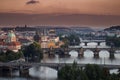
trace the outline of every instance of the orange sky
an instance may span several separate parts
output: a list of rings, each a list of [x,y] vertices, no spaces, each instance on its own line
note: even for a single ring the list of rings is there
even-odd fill
[[[120,0],[34,0],[37,2],[33,4],[25,4],[31,0],[0,0],[0,26],[19,25],[25,25],[23,24],[32,25],[70,25],[90,26],[99,27],[109,27],[115,25],[120,25]],[[22,14],[25,13],[27,14]]]
[[[0,0],[0,12],[10,12],[14,13],[12,12],[21,13],[29,13],[36,14],[41,13],[39,14],[44,13],[56,13],[73,14],[91,14],[108,15],[120,15],[120,0],[38,0],[39,2],[40,3],[26,5],[26,2],[30,1],[28,0]]]

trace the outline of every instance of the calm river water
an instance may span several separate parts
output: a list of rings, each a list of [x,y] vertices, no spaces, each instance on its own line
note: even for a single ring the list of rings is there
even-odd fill
[[[120,54],[119,50],[116,54],[115,52],[115,58],[114,60],[110,60],[109,57],[109,52],[107,51],[100,51],[99,56],[101,57],[98,59],[94,59],[93,56],[93,52],[89,50],[86,50],[84,53],[84,58],[80,59],[77,58],[78,54],[76,51],[72,51],[68,53],[72,56],[69,58],[60,58],[56,55],[57,56],[53,59],[46,58],[42,61],[48,63],[49,63],[53,62],[51,63],[55,62],[53,63],[73,63],[74,59],[77,63],[87,63],[85,64],[89,63],[102,64],[111,64],[115,65],[116,64],[120,64]],[[29,72],[30,76],[39,78],[37,79],[29,78],[25,78],[19,77],[19,73],[18,71],[14,72],[13,71],[13,75],[16,77],[0,77],[0,80],[57,80],[57,71],[53,69],[46,67],[33,67],[29,69]],[[95,46],[98,44],[94,43],[89,43],[88,46]],[[106,46],[105,43],[101,43],[101,46]],[[116,70],[112,70],[114,71],[111,71],[111,73],[114,72],[116,72]],[[79,45],[84,45],[83,43]]]

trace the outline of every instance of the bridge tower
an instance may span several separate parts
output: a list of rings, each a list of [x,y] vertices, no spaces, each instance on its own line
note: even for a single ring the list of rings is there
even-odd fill
[[[82,48],[80,48],[80,53],[79,51],[78,57],[81,58],[84,56],[84,49]]]

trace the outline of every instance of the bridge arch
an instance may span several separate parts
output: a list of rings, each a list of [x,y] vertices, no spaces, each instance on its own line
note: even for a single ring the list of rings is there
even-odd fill
[[[67,53],[70,55],[72,56],[70,57],[78,57],[79,51],[75,50],[71,50]]]
[[[103,49],[104,50],[100,50],[99,53],[99,57],[102,58],[109,58],[110,54],[111,53],[107,50]]]
[[[101,42],[100,45],[105,46],[106,46],[106,42]]]
[[[42,65],[38,64],[34,65],[30,65],[29,67],[25,68],[22,69],[27,69],[38,68],[42,68],[40,67],[44,68],[48,68],[56,71],[60,70],[58,69],[62,67],[58,67],[60,66],[55,64],[55,65],[52,64],[51,66],[48,62],[47,64],[49,65]]]
[[[114,55],[115,55],[116,60],[118,58],[119,60],[120,56],[120,50],[116,50]]]
[[[33,77],[37,77],[35,76],[42,78],[46,77],[46,75],[49,75],[47,77],[51,77],[53,74],[56,78],[57,76],[57,70],[56,70],[52,68],[42,66],[40,67],[36,67],[38,68],[34,67],[30,68],[29,70],[29,74],[33,76]],[[51,73],[52,71],[52,75]],[[36,76],[36,74],[37,74],[37,75]]]
[[[48,69],[46,68],[53,70],[58,71],[58,67],[46,66],[31,66],[29,69],[29,70],[32,69],[38,70],[42,68],[43,69]]]
[[[87,44],[88,46],[92,45],[97,46],[98,43],[96,42],[88,42]]]
[[[82,42],[81,45],[88,46],[92,44],[92,45],[97,46],[105,45],[105,42],[98,42],[92,41],[94,42]]]
[[[94,57],[94,52],[92,50],[88,49],[87,49],[85,50],[84,51],[84,57]]]

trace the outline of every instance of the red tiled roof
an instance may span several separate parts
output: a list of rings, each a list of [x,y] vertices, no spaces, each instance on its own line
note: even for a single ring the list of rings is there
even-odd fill
[[[12,43],[8,43],[5,45],[12,46],[17,46],[22,44],[19,42],[10,42]]]

